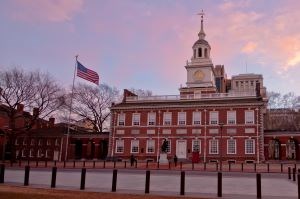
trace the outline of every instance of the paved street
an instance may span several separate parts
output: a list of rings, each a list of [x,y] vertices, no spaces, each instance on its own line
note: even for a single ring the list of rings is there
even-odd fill
[[[256,173],[236,173],[223,173],[223,198],[256,198]],[[263,198],[284,198],[288,199],[297,198],[297,183],[287,179],[287,174],[278,174],[264,173],[262,176],[262,194]],[[186,182],[185,190],[187,196],[198,196],[217,197],[217,173],[213,172],[204,172],[188,171],[185,178]],[[179,195],[180,187],[180,171],[162,171],[152,170],[150,181],[150,194],[171,195]],[[137,193],[144,194],[145,184],[145,171],[141,170],[118,170],[117,192],[124,193]],[[112,170],[108,169],[106,170],[96,169],[98,170],[88,169],[86,177],[86,190],[93,191],[110,192],[112,181]],[[79,189],[81,170],[77,169],[59,169],[57,175],[57,189]],[[51,170],[47,169],[36,169],[32,168],[30,172],[30,186],[39,187],[50,187],[51,175]],[[5,183],[10,184],[23,184],[24,180],[24,169],[6,169],[5,176]]]

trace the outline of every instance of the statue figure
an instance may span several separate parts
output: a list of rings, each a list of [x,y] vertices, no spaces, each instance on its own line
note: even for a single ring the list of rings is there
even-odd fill
[[[168,142],[165,138],[161,147],[162,154],[163,153],[167,153]]]

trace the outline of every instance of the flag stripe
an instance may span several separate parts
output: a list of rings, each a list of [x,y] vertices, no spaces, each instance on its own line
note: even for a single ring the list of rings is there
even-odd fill
[[[77,60],[77,76],[82,78],[86,80],[94,83],[98,85],[99,85],[99,76],[96,72],[85,67],[79,62]]]

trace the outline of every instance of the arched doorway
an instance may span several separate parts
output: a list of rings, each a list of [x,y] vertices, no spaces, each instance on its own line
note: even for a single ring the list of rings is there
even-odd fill
[[[291,138],[290,138],[287,143],[286,146],[286,158],[290,160],[296,160],[297,156],[297,145],[295,139]]]
[[[101,159],[105,159],[107,157],[108,151],[108,141],[106,140],[101,140],[99,143],[99,158]]]

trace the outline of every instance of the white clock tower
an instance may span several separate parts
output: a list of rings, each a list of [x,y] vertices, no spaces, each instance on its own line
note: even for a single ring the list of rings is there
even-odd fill
[[[186,83],[187,87],[179,89],[181,93],[193,93],[212,92],[216,92],[216,90],[214,68],[213,64],[210,58],[210,52],[211,48],[209,44],[205,39],[206,34],[205,34],[203,26],[203,16],[204,14],[203,11],[197,15],[201,15],[201,29],[198,35],[199,39],[195,42],[192,48],[193,50],[193,55],[190,62],[187,61],[187,63],[185,67],[187,71],[187,81]]]

